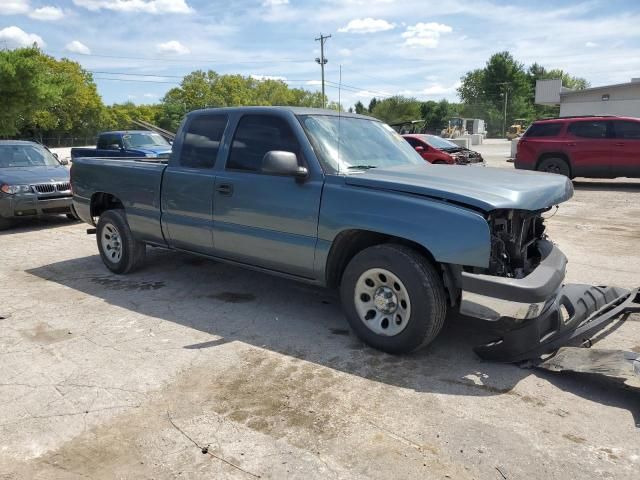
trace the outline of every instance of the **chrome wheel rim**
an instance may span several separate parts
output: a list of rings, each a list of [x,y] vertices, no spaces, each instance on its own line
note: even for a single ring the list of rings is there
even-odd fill
[[[408,293],[402,281],[394,274],[386,269],[374,268],[364,272],[357,280],[354,295],[354,302],[357,314],[366,327],[378,335],[387,336],[395,336],[402,332],[408,324],[411,313],[411,305]]]
[[[104,225],[102,230],[101,241],[102,249],[107,259],[113,263],[118,263],[122,256],[122,245],[120,233],[116,227],[110,223]]]

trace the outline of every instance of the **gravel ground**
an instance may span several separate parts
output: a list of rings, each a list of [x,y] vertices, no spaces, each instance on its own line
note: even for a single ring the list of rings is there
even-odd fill
[[[452,317],[441,336],[425,351],[397,358],[363,346],[349,331],[334,293],[182,254],[150,249],[147,268],[126,277],[110,275],[100,262],[93,237],[85,234],[86,226],[57,218],[20,224],[0,238],[0,479],[111,478],[253,478],[296,479],[357,478],[554,479],[637,478],[640,467],[640,393],[586,376],[549,373],[480,361],[471,351],[483,333],[476,323]],[[550,235],[570,258],[568,280],[634,287],[640,283],[640,181],[575,181],[576,196],[548,221]],[[640,350],[640,317],[634,317],[597,346]],[[488,141],[479,148],[492,166],[509,169],[507,141]]]

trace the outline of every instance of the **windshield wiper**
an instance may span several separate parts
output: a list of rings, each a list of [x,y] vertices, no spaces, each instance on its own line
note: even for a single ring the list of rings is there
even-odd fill
[[[366,170],[376,168],[378,167],[374,165],[351,165],[353,166],[349,166],[348,169],[361,169]]]

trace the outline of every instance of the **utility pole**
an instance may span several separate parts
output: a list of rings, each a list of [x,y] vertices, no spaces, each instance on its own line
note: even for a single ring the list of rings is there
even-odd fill
[[[315,39],[315,41],[320,41],[321,49],[321,53],[320,57],[314,60],[321,66],[322,100],[322,107],[325,108],[325,87],[324,68],[325,64],[329,61],[324,57],[324,44],[327,39],[331,38],[331,35],[325,36],[321,33],[320,37]]]
[[[510,82],[500,82],[502,83],[497,83],[497,85],[503,85],[504,87],[504,93],[503,91],[504,98],[504,102],[503,123],[503,137],[506,137],[506,128],[507,114],[508,92],[508,88],[510,84]]]

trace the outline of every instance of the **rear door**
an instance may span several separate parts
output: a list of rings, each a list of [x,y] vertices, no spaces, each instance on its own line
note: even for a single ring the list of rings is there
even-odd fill
[[[162,189],[162,211],[163,229],[169,237],[167,241],[173,247],[211,255],[213,248],[212,228],[215,177],[214,168],[220,146],[228,121],[227,115],[222,114],[204,113],[191,118],[182,130],[181,145],[176,145],[176,157],[172,157],[164,175]]]
[[[321,193],[323,184],[322,176],[311,171],[308,178],[300,181],[290,176],[269,174],[262,171],[262,159],[268,151],[286,151],[296,153],[300,166],[306,166],[301,143],[304,139],[300,127],[295,133],[285,116],[273,114],[247,114],[240,117],[230,148],[225,168],[219,171],[216,180],[214,207],[214,240],[216,255],[244,263],[299,276],[313,278],[313,269]]]
[[[576,176],[609,178],[612,176],[611,159],[613,144],[612,126],[610,120],[584,120],[572,122],[568,125],[565,147],[571,159],[572,174]]]
[[[613,120],[614,134],[614,140],[612,152],[612,175],[618,177],[640,177],[640,121],[626,120]]]

